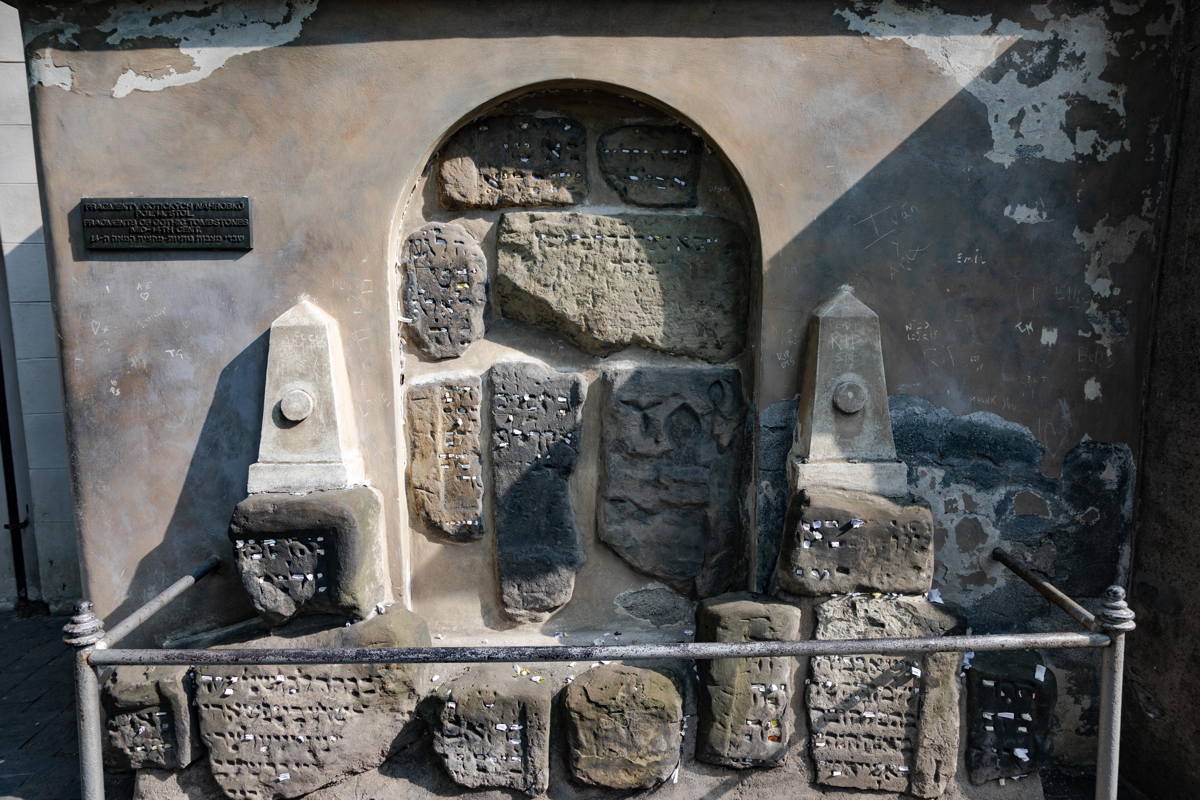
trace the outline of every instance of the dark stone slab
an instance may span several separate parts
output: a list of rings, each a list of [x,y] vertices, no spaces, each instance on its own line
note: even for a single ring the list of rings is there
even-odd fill
[[[373,488],[363,486],[342,490],[317,491],[306,494],[261,493],[249,496],[236,507],[228,529],[243,586],[257,610],[269,623],[278,624],[302,614],[334,614],[360,619],[368,617],[386,594],[385,557],[380,527],[381,499]]]
[[[744,350],[747,327],[749,247],[744,232],[730,221],[713,216],[640,214],[607,216],[573,213],[520,212],[503,214],[498,231],[497,296],[504,316],[562,333],[587,352],[602,355],[633,345],[718,362],[726,361]]]
[[[448,209],[555,206],[570,205],[584,201],[587,190],[586,132],[581,123],[566,117],[496,116],[470,123],[453,135],[443,148],[438,168],[439,202]]]
[[[209,761],[215,780],[229,797],[262,800],[298,797],[346,776],[375,768],[403,742],[401,733],[411,718],[425,681],[426,665],[351,665],[273,666],[205,666],[197,668],[197,698],[202,736],[209,749]],[[431,638],[423,620],[397,606],[367,621],[314,632],[315,620],[298,623],[274,634],[235,646],[253,648],[354,648],[428,646]]]
[[[403,299],[404,314],[411,320],[408,324],[418,346],[427,355],[434,358],[451,358],[462,354],[471,343],[485,333],[484,313],[487,300],[487,267],[484,253],[477,242],[466,229],[456,223],[436,222],[427,224],[407,237],[403,247],[401,266],[404,278]]]
[[[933,517],[930,509],[912,498],[903,503],[866,492],[813,487],[801,492],[794,498],[774,579],[773,592],[799,596],[822,596],[860,592],[922,594],[931,589],[934,559],[933,544]]]
[[[108,768],[118,770],[140,770],[146,768],[181,770],[203,754],[194,704],[194,678],[189,667],[153,666],[118,666],[110,669],[102,686],[102,698],[106,719],[105,763]]]
[[[638,368],[607,370],[604,376],[606,395],[603,407],[602,472],[597,524],[599,537],[636,569],[659,578],[685,595],[711,596],[745,584],[748,545],[744,535],[748,522],[743,503],[749,474],[746,449],[748,410],[742,394],[740,371],[732,368]]]
[[[585,783],[617,789],[652,788],[668,779],[680,763],[681,725],[683,718],[682,698],[673,680],[654,670],[614,664],[595,667],[585,672],[566,688],[563,699],[569,767],[574,778]]]
[[[957,769],[959,730],[959,653],[940,653],[914,658],[874,655],[812,657],[807,699],[810,728],[810,745],[818,783],[825,786],[907,793],[930,799],[942,795]],[[959,622],[944,609],[917,597],[877,598],[855,596],[830,599],[817,607],[816,639],[849,639],[940,636],[952,631]]]
[[[433,745],[446,770],[455,782],[468,788],[503,787],[535,795],[547,791],[549,780],[549,733],[552,691],[549,685],[536,683],[516,677],[502,666],[479,666],[448,684],[446,699],[438,698],[440,707],[433,715]]]
[[[597,149],[599,165],[605,180],[628,203],[652,207],[691,207],[696,205],[704,145],[698,136],[684,126],[629,125],[609,130],[599,138]]]
[[[697,758],[705,762],[732,767],[776,766],[784,762],[795,727],[792,704],[795,688],[796,661],[790,657],[746,659],[719,659],[700,662],[701,689],[697,752]],[[798,639],[801,619],[801,610],[789,604],[760,600],[748,593],[732,593],[702,601],[697,612],[697,641],[718,642],[785,641]]]
[[[1050,762],[1050,730],[1057,694],[1055,675],[1036,652],[976,654],[967,673],[967,705],[968,737],[966,762],[971,782],[977,785],[993,780],[1031,775]]]
[[[454,541],[473,541],[483,537],[482,512],[483,498],[480,427],[481,380],[473,377],[410,385],[407,390],[407,425],[409,433],[409,450],[408,487],[411,509],[429,523],[437,532]]]
[[[496,553],[503,609],[514,620],[528,622],[542,621],[566,603],[573,594],[575,575],[585,558],[567,484],[578,458],[585,384],[579,374],[563,373],[529,362],[513,362],[494,365],[489,373],[492,422],[492,477],[494,489],[494,526],[496,533]]]

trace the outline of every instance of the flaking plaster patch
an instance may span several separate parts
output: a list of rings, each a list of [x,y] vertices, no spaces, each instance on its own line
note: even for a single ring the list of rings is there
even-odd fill
[[[1084,385],[1083,391],[1085,399],[1092,401],[1097,400],[1102,398],[1102,390],[1101,385],[1097,378],[1093,376],[1088,379]]]
[[[180,53],[191,58],[194,69],[179,71],[170,63],[154,69],[128,69],[119,76],[112,89],[112,96],[122,98],[136,91],[156,91],[200,81],[211,75],[233,57],[283,45],[299,37],[304,23],[316,10],[319,0],[293,0],[234,4],[212,0],[177,0],[167,3],[143,2],[119,7],[97,28],[111,34],[107,38],[108,44],[119,45],[140,40],[169,40],[177,45]]]
[[[1125,138],[1107,138],[1098,130],[1068,126],[1068,115],[1074,105],[1086,100],[1110,110],[1119,120],[1118,130],[1125,128],[1124,86],[1102,79],[1110,56],[1116,56],[1116,35],[1106,27],[1107,10],[1100,6],[1083,13],[1053,15],[1047,6],[1034,6],[1035,16],[1044,23],[1042,29],[1026,28],[1010,20],[994,21],[992,14],[973,16],[952,14],[926,6],[903,6],[892,0],[873,5],[858,4],[852,9],[838,9],[834,14],[844,19],[852,30],[881,40],[896,39],[923,52],[937,68],[986,105],[993,147],[986,155],[990,160],[1008,166],[1022,158],[1041,158],[1057,162],[1077,161],[1090,156],[1101,162],[1130,146]]]
[[[1035,207],[1019,204],[1006,206],[1004,212],[1005,216],[1013,220],[1019,224],[1037,224],[1048,221],[1048,216],[1040,203]]]
[[[1076,226],[1073,235],[1074,240],[1090,257],[1085,272],[1085,281],[1095,295],[1106,298],[1120,292],[1113,284],[1111,267],[1122,264],[1129,260],[1142,238],[1151,234],[1151,223],[1140,216],[1129,216],[1113,227],[1107,224],[1108,218],[1106,214],[1089,233]]]
[[[31,88],[38,85],[50,87],[56,87],[70,91],[73,86],[73,70],[68,66],[58,66],[54,64],[50,53],[46,51],[39,51],[31,56],[28,63],[29,77],[29,84]]]

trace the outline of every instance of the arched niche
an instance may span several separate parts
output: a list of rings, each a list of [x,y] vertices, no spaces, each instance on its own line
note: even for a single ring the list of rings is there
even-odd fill
[[[395,225],[393,288],[400,330],[398,349],[406,495],[401,524],[411,606],[448,640],[527,641],[556,636],[673,641],[691,634],[694,600],[750,586],[754,569],[754,353],[759,339],[761,258],[755,214],[741,178],[717,145],[680,114],[647,97],[606,85],[572,82],[533,86],[507,95],[467,114],[437,144],[404,200]]]

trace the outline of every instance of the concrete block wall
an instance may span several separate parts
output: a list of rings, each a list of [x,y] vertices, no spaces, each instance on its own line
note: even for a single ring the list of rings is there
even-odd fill
[[[0,242],[3,248],[4,281],[7,297],[0,310],[0,358],[3,362],[14,443],[14,463],[21,506],[28,509],[30,524],[26,534],[30,598],[44,600],[54,609],[65,609],[80,593],[72,495],[70,488],[61,374],[44,239],[23,46],[17,11],[7,4],[0,4]],[[0,607],[11,605],[16,595],[8,534],[0,536]]]

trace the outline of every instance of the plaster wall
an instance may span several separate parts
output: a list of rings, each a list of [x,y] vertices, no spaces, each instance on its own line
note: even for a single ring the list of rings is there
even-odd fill
[[[257,449],[267,328],[273,318],[307,295],[341,324],[368,476],[384,495],[395,596],[412,600],[411,586],[440,580],[413,561],[402,488],[403,445],[394,266],[404,209],[435,146],[480,109],[532,85],[602,85],[661,104],[706,133],[739,175],[756,217],[762,265],[760,331],[751,348],[761,424],[757,513],[760,567],[769,571],[781,519],[782,470],[810,311],[844,282],[879,313],[898,449],[910,468],[910,483],[938,514],[938,596],[961,606],[976,631],[1058,627],[1065,623],[987,558],[993,546],[1005,543],[1075,594],[1090,598],[1126,573],[1165,169],[1173,144],[1169,45],[1181,10],[1171,3],[1089,5],[1001,3],[984,12],[965,4],[913,8],[891,3],[492,3],[467,11],[453,3],[291,2],[129,3],[24,9],[62,348],[85,587],[99,612],[116,620],[212,551],[228,555],[224,531]],[[82,196],[244,195],[254,198],[255,249],[245,254],[88,253],[80,245],[77,204]],[[151,635],[242,619],[248,610],[229,570],[155,619]],[[1066,732],[1090,734],[1088,664],[1063,658]],[[449,550],[436,570],[463,569]]]

